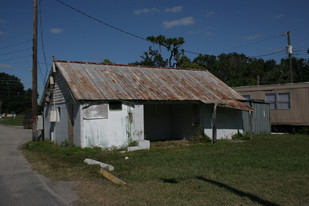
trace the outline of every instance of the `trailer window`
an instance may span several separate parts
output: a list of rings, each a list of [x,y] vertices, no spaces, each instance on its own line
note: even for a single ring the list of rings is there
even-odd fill
[[[278,109],[290,109],[290,93],[278,93]]]
[[[265,94],[265,102],[270,104],[270,109],[276,109],[276,94],[274,93],[268,93],[270,94]]]

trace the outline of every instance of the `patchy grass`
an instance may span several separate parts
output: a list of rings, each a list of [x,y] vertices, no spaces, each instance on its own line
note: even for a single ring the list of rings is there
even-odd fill
[[[8,125],[17,126],[23,126],[24,115],[18,115],[14,118],[15,117],[5,117],[1,119],[0,120],[0,124]]]
[[[83,149],[76,147],[61,147],[49,142],[28,142],[23,147],[23,152],[32,164],[34,169],[56,180],[83,180],[81,184],[76,189],[80,190],[80,198],[74,205],[309,205],[309,135],[273,135],[259,136],[255,135],[253,140],[236,143],[225,141],[219,141],[215,144],[205,143],[191,144],[187,142],[160,142],[153,144],[149,151],[139,151],[121,154],[117,151],[103,151],[99,148]],[[82,161],[86,158],[92,158],[113,165],[116,169],[112,173],[126,182],[127,186],[120,186],[112,184],[100,175],[98,167],[87,165]],[[126,155],[129,159],[125,160]]]

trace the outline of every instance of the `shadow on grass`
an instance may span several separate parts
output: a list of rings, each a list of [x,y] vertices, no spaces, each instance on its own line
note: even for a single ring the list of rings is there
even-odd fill
[[[172,178],[160,178],[160,180],[161,180],[165,183],[177,184],[178,182],[176,179]]]
[[[228,190],[232,192],[237,195],[241,196],[242,197],[246,197],[253,201],[254,202],[256,202],[262,205],[273,206],[279,206],[279,204],[273,203],[267,200],[265,200],[253,194],[241,191],[235,188],[229,186],[223,183],[219,182],[209,179],[205,178],[201,176],[196,176],[197,179],[210,183]]]

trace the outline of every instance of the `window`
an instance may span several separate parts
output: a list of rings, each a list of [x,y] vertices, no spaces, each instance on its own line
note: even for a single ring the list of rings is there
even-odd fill
[[[250,100],[251,96],[250,98],[250,95],[243,95],[243,96],[246,100]]]
[[[109,102],[109,110],[122,110],[122,102]]]
[[[278,93],[278,109],[290,109],[290,93]]]
[[[270,104],[270,109],[276,109],[276,94],[274,93],[268,93],[270,94],[265,94],[265,102]]]

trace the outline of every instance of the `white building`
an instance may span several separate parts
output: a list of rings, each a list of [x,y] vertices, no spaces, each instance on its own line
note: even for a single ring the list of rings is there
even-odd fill
[[[97,146],[102,147],[119,147],[128,145],[132,141],[148,140],[152,141],[168,139],[184,139],[194,135],[199,125],[201,125],[205,134],[216,139],[229,139],[234,133],[243,132],[242,111],[252,111],[252,109],[241,102],[244,98],[206,70],[163,68],[133,66],[123,65],[108,65],[92,63],[61,61],[54,61],[49,80],[45,88],[41,103],[44,107],[44,131],[45,139],[49,139],[60,143],[64,141],[83,147]]]

